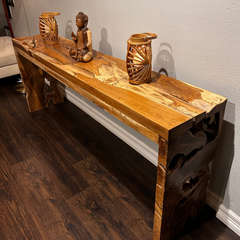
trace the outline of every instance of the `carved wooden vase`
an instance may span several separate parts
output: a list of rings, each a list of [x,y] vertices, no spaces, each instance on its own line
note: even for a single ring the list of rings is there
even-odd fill
[[[128,46],[126,63],[127,65],[127,70],[129,77],[129,82],[135,84],[140,84],[147,83],[151,81],[151,68],[152,70],[151,64],[152,58],[151,39],[153,39],[157,38],[157,35],[152,33],[144,33],[140,34],[135,34],[131,35],[130,39],[127,40]]]
[[[60,15],[60,13],[56,12],[45,12],[44,14],[43,12],[39,18],[39,27],[40,33],[43,39],[43,42],[46,44],[50,44],[57,43],[58,41],[58,27],[57,22],[55,18],[55,15]]]

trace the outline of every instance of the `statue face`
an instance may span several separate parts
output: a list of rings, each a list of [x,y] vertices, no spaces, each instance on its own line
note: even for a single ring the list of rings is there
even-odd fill
[[[84,27],[84,23],[83,22],[80,18],[76,18],[76,25],[79,29],[80,28]]]

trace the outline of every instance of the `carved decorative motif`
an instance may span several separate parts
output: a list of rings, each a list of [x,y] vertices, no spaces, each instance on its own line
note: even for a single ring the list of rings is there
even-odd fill
[[[145,33],[143,34],[133,34],[127,42],[128,43],[127,58],[127,70],[129,77],[129,82],[135,84],[139,84],[146,83],[151,81],[151,64],[152,58],[151,39],[157,38],[156,34]]]
[[[46,73],[45,73],[44,77],[50,82],[50,87],[51,91],[44,94],[45,100],[43,106],[46,107],[47,107],[50,99],[52,99],[54,104],[56,104],[64,101],[64,99],[60,91],[59,90],[58,85],[58,81],[50,75]]]
[[[23,46],[27,47],[29,49],[35,49],[33,48],[37,47],[37,40],[34,38],[30,39],[31,40],[28,39],[23,42]]]
[[[168,143],[166,145],[167,151],[164,151],[162,145],[159,143],[159,156],[163,156],[163,158],[159,158],[158,173],[158,177],[156,191],[155,220],[155,224],[154,228],[156,239],[167,240],[171,239],[175,236],[182,230],[187,219],[196,217],[204,208],[206,197],[206,191],[210,175],[209,164],[214,158],[216,151],[223,118],[223,114],[217,113],[209,117],[204,119],[198,123],[195,123],[193,127]],[[161,216],[161,224],[160,228],[156,225],[159,221],[159,216]]]
[[[58,27],[57,22],[55,18],[55,15],[60,15],[60,13],[56,12],[45,12],[44,14],[43,12],[39,18],[39,27],[40,33],[43,39],[43,42],[46,44],[50,44],[57,43],[58,41]]]

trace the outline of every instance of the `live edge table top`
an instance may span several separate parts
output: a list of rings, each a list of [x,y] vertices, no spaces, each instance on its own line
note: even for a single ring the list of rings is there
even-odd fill
[[[93,60],[87,63],[75,62],[68,57],[68,49],[74,47],[74,42],[59,36],[59,43],[53,44],[44,44],[40,35],[32,37],[26,37],[13,39],[14,48],[17,54],[22,56],[67,86],[75,90],[116,117],[132,127],[155,142],[158,142],[158,135],[167,140],[182,133],[191,128],[193,124],[224,109],[226,102],[226,98],[216,94],[155,72],[152,72],[152,80],[149,84],[135,85],[129,84],[126,68],[126,62],[122,60],[94,51],[94,56]]]

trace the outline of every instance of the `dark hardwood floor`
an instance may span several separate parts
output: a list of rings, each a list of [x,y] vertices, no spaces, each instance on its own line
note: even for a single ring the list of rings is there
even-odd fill
[[[28,111],[25,95],[15,93],[16,77],[0,79],[0,240],[41,239],[52,240],[68,240],[72,239],[91,240],[106,239],[121,240],[148,240],[152,239],[152,235],[156,173],[156,168],[143,157],[98,123],[68,101],[57,105],[51,104],[48,108],[32,113]],[[204,212],[194,221],[190,220],[178,240],[203,240],[207,239],[236,240],[240,238],[217,219],[215,217],[215,213],[210,207],[206,206]]]

